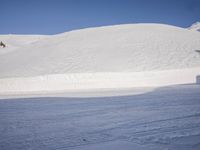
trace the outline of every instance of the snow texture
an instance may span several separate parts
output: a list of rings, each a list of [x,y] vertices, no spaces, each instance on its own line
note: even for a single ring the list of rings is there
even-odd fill
[[[176,149],[187,150],[200,150],[200,41],[200,36],[199,32],[168,25],[156,24],[129,24],[78,30],[50,36],[38,35],[0,35],[0,41],[6,44],[6,48],[0,47],[0,150],[95,150],[130,150],[134,149],[141,150],[172,150]],[[168,85],[183,84],[174,86]]]
[[[200,85],[192,85],[188,85],[174,86],[158,88],[150,92],[137,95],[109,97],[77,98],[73,98],[55,97],[7,99],[0,100],[0,150],[23,150],[27,149],[36,150],[123,150],[130,150],[134,149],[141,150],[190,150],[200,150]]]
[[[36,76],[52,74],[81,73],[106,72],[127,72],[144,71],[157,70],[176,69],[196,67],[200,67],[200,55],[194,50],[200,50],[200,34],[197,32],[192,32],[185,29],[167,25],[157,24],[132,24],[128,25],[121,25],[84,29],[46,37],[38,41],[38,37],[37,36],[30,40],[25,36],[21,43],[24,46],[20,47],[15,47],[11,53],[7,53],[3,55],[0,55],[0,78],[15,77],[21,77]],[[4,43],[9,45],[14,45],[11,39],[15,42],[16,37],[12,35],[9,36],[11,41],[4,40],[4,36],[0,38]],[[30,43],[31,40],[36,41]]]
[[[197,23],[191,24],[193,25],[188,28],[189,30],[198,31],[200,32],[200,22],[195,22]]]
[[[36,35],[32,36],[22,35],[0,35],[0,40],[6,44],[6,48],[0,48],[0,93],[26,92],[62,90],[75,90],[99,88],[125,88],[134,87],[157,86],[162,86],[176,84],[195,83],[200,71],[198,71],[200,66],[200,36],[199,32],[168,25],[158,24],[129,24],[125,25],[121,25],[93,28],[72,31],[60,34],[48,36]]]
[[[123,72],[115,73],[80,73],[60,75],[48,75],[44,76],[16,78],[0,79],[0,96],[7,94],[7,95],[12,94],[20,94],[27,93],[25,94],[42,93],[56,92],[73,91],[89,90],[102,89],[118,89],[138,87],[154,87],[172,85],[179,84],[196,83],[200,82],[196,75],[200,75],[200,67],[198,68],[187,69],[175,70],[155,71],[143,72],[139,72],[121,73]]]

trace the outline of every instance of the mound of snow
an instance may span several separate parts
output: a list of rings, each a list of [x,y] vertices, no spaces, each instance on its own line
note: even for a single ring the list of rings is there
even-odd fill
[[[0,36],[0,41],[2,41],[9,46],[8,47],[0,49],[0,73],[1,83],[10,84],[7,86],[13,86],[11,81],[6,79],[6,82],[2,81],[5,78],[20,78],[17,83],[18,85],[23,84],[23,78],[29,78],[32,83],[40,85],[34,81],[39,78],[48,82],[47,77],[52,74],[55,79],[55,86],[57,81],[65,83],[71,83],[66,87],[77,87],[83,83],[94,85],[100,81],[110,82],[112,86],[119,80],[124,83],[127,83],[130,79],[133,86],[133,81],[142,80],[141,76],[138,78],[132,76],[131,79],[124,76],[122,75],[126,74],[138,72],[158,72],[156,76],[158,76],[160,71],[171,70],[176,70],[196,68],[200,67],[200,55],[198,51],[200,50],[200,34],[197,32],[192,32],[189,30],[173,26],[160,24],[129,24],[125,25],[121,25],[93,28],[78,30],[50,36],[20,36],[12,35]],[[171,71],[170,75],[164,79],[166,79],[174,79],[168,82],[171,83],[177,77],[176,74]],[[178,83],[183,83],[188,82],[196,78],[197,71],[194,71],[190,79],[183,82],[175,82]],[[86,80],[90,77],[90,74],[95,74],[90,80]],[[114,76],[114,77],[107,75],[111,72]],[[71,85],[74,80],[77,84],[75,85]],[[149,82],[145,82],[142,86],[143,86]],[[89,74],[89,76],[85,76],[85,74]],[[118,74],[122,74],[119,78]],[[99,88],[98,84],[95,88]],[[125,88],[125,84],[119,83],[122,84]],[[66,76],[68,76],[66,81]]]
[[[189,30],[198,31],[200,32],[200,22],[197,22],[193,24],[188,28]]]
[[[0,76],[1,78],[10,77],[22,77],[43,75],[50,74],[82,73],[103,72],[128,72],[143,71],[158,70],[175,69],[195,67],[200,66],[200,55],[195,50],[200,50],[200,34],[176,27],[167,25],[153,24],[132,24],[128,25],[121,25],[96,28],[92,28],[68,32],[65,33],[47,37],[39,41],[21,47],[11,53],[0,55],[0,69],[1,67]],[[15,41],[15,37],[13,37],[13,41]]]

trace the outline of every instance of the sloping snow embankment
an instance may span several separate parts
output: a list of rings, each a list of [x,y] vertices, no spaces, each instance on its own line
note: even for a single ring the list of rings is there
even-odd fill
[[[85,73],[63,74],[59,74],[39,76],[34,77],[12,78],[8,78],[0,79],[0,95],[5,94],[11,94],[30,93],[34,92],[39,93],[62,91],[79,91],[83,90],[106,89],[118,89],[122,88],[145,87],[155,87],[172,85],[179,84],[183,84],[196,83],[197,78],[200,74],[200,68],[193,68],[189,69],[186,69],[158,71],[139,72],[121,73],[123,72],[117,73]]]
[[[38,41],[39,36],[32,39],[27,39],[27,44],[23,42],[26,41],[26,37],[22,37],[24,41],[18,41],[18,38],[14,36],[10,36],[10,42],[0,36],[0,40],[5,41],[8,47],[0,49],[1,50],[7,51],[10,46],[8,45],[13,45],[15,48],[11,52],[0,55],[0,78],[27,77],[55,74],[87,73],[108,72],[133,72],[156,71],[200,67],[200,57],[199,53],[200,47],[200,36],[199,32],[189,30],[172,26],[159,24],[130,24],[126,25],[120,25],[85,29],[68,32],[56,35],[47,36]],[[16,45],[17,42],[20,46]]]
[[[200,32],[200,22],[197,22],[193,24],[188,28],[189,30],[198,31]]]
[[[200,36],[199,32],[189,30],[168,25],[156,24],[130,24],[126,25],[120,25],[88,29],[78,30],[50,36],[32,35],[28,36],[22,35],[6,35],[0,36],[0,41],[4,41],[7,46],[0,49],[0,94],[23,93],[41,93],[63,91],[74,91],[104,89],[121,89],[137,87],[154,87],[180,84],[195,83],[200,73],[200,57],[199,53],[200,47]]]

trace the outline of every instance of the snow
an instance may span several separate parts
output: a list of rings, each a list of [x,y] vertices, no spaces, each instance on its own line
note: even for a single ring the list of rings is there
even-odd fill
[[[74,150],[72,149],[79,150],[123,150],[121,149],[129,150],[133,150],[133,148],[139,150],[148,150],[151,148],[143,146],[142,146],[136,143],[133,143],[125,141],[108,141],[110,142],[100,143],[94,144],[83,146],[78,147],[74,148],[71,149]]]
[[[198,33],[189,31],[185,29],[167,25],[153,24],[132,24],[128,25],[121,25],[86,29],[68,32],[61,34],[49,36],[37,42],[26,45],[10,53],[4,55],[0,55],[0,66],[1,70],[0,74],[0,78],[37,76],[51,74],[81,73],[106,72],[125,72],[146,71],[155,70],[178,69],[196,67],[200,67],[200,55],[195,50],[200,50],[200,34]]]
[[[102,149],[117,150],[127,150],[131,149],[144,150],[158,150],[162,149],[169,150],[179,149],[184,150],[200,150],[200,144],[200,89],[199,85],[192,84],[188,85],[171,86],[159,88],[153,90],[142,94],[125,96],[117,96],[85,98],[48,97],[48,95],[45,97],[4,99],[0,100],[0,150],[36,149],[49,150],[53,149],[62,150],[98,150]]]
[[[0,35],[0,41],[6,44],[6,48],[0,47],[0,150],[7,150],[39,149],[46,150],[95,150],[105,149],[116,150],[152,150],[159,149],[168,150],[178,149],[185,150],[200,150],[200,144],[200,55],[200,34],[196,31],[199,24],[193,25],[190,30],[168,25],[158,24],[129,24],[77,30],[55,35]]]
[[[4,42],[7,46],[6,48],[0,48],[0,93],[27,92],[41,92],[75,90],[115,88],[147,87],[151,86],[156,87],[177,84],[195,83],[196,79],[199,74],[200,60],[199,49],[200,51],[200,33],[173,26],[160,24],[128,24],[122,25],[110,26],[77,30],[55,35],[48,36],[36,35],[32,36],[20,35],[0,35],[0,41]]]
[[[24,47],[24,46],[31,45],[36,42],[39,41],[44,38],[48,36],[40,35],[15,35],[9,34],[11,35],[0,35],[0,41],[3,41],[4,44],[6,44],[6,48],[4,48],[0,47],[0,55],[13,52],[14,51],[18,49],[20,49]]]
[[[30,94],[38,93],[42,94],[49,93],[61,92],[70,91],[96,90],[107,89],[118,89],[143,87],[155,87],[173,85],[177,84],[198,83],[197,75],[200,75],[200,67],[197,68],[187,69],[172,70],[158,71],[138,72],[122,73],[123,72],[115,73],[86,73],[64,74],[66,75],[60,74],[32,77],[12,78],[4,79],[0,79],[0,96],[4,95],[15,94],[21,94],[25,93]]]
[[[200,22],[197,22],[193,24],[188,28],[189,30],[198,31],[200,32]]]

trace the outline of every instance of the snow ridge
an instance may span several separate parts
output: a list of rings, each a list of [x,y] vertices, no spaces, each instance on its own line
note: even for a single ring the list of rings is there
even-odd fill
[[[197,22],[193,24],[188,28],[189,30],[198,31],[200,32],[200,22]]]

